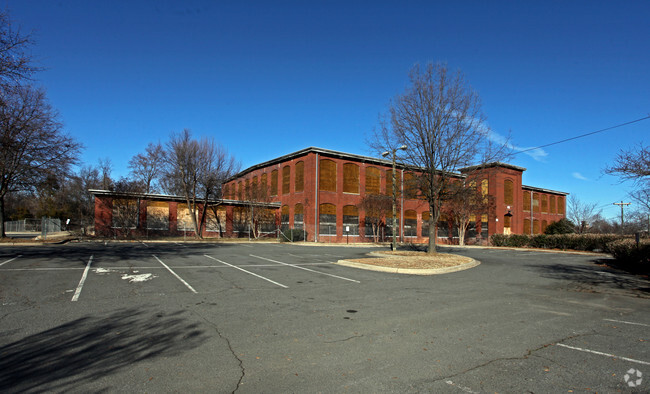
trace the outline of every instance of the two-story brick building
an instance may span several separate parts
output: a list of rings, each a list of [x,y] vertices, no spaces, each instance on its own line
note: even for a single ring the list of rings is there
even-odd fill
[[[392,161],[311,147],[246,168],[223,184],[223,198],[212,202],[205,216],[204,236],[221,237],[251,237],[251,212],[265,213],[254,220],[263,222],[259,230],[270,235],[274,230],[291,228],[301,230],[307,240],[321,242],[370,242],[375,239],[386,240],[392,236],[392,214],[382,218],[381,228],[372,230],[360,203],[366,195],[392,195]],[[490,235],[498,233],[535,234],[543,232],[547,225],[564,217],[566,193],[522,185],[522,175],[526,168],[501,163],[491,163],[485,166],[464,168],[452,175],[459,180],[471,178],[493,204],[482,214],[472,215],[467,242],[485,242]],[[181,197],[145,194],[131,195],[95,190],[96,205],[95,224],[97,234],[107,234],[124,227],[124,212],[128,207],[128,202],[138,200],[132,208],[138,210],[126,227],[139,234],[156,235],[192,234],[188,209]],[[397,205],[397,234],[401,242],[423,243],[428,241],[429,229],[429,210],[428,203],[408,189],[409,181],[413,176],[412,169],[397,164],[396,186],[399,191]],[[437,226],[440,242],[453,242],[455,231],[449,220],[443,215]]]

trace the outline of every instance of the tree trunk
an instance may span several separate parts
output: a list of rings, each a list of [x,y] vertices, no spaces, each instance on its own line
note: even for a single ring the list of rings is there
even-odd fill
[[[0,198],[0,238],[6,238],[5,228],[4,219],[5,206],[4,195],[1,195]]]
[[[464,244],[466,230],[467,226],[465,223],[461,223],[458,227],[459,243],[459,245],[463,246],[465,243]]]
[[[429,231],[428,253],[433,254],[437,253],[437,248],[436,244],[437,238],[437,217],[435,207],[432,205],[430,205]]]

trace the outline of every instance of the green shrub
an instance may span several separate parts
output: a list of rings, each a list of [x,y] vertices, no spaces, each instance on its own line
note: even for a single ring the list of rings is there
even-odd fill
[[[293,242],[304,241],[304,231],[301,229],[288,229],[283,231],[280,237],[280,241],[283,242]]]
[[[544,231],[544,234],[550,235],[557,234],[570,234],[575,233],[575,226],[569,219],[563,218],[558,221],[552,223],[548,225]]]
[[[619,235],[607,234],[540,234],[531,236],[518,234],[507,235],[501,234],[495,234],[490,237],[491,245],[499,247],[525,247],[549,249],[574,250],[582,251],[611,252],[610,247],[610,243],[621,238]]]
[[[616,264],[622,268],[631,271],[641,273],[650,273],[650,241],[644,240],[637,246],[635,241],[631,239],[619,239],[608,243],[607,248],[616,260]]]

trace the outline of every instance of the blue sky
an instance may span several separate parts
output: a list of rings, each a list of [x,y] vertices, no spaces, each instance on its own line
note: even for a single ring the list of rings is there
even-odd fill
[[[67,131],[85,145],[82,161],[96,165],[99,158],[111,158],[116,176],[128,175],[127,162],[150,142],[166,141],[171,132],[189,128],[197,136],[212,136],[231,151],[245,167],[310,146],[369,155],[365,142],[391,98],[405,89],[409,69],[416,63],[445,62],[453,69],[461,69],[481,97],[489,128],[502,135],[510,133],[514,146],[531,148],[650,115],[650,1],[258,1],[72,1],[0,0],[2,5],[25,32],[33,30],[36,43],[32,53],[47,70],[37,75],[37,82],[46,88],[52,105],[58,109]],[[613,160],[619,150],[650,143],[650,119],[635,124],[514,157],[510,163],[528,168],[524,175],[524,184],[573,193],[583,201],[600,203],[607,218],[621,214],[613,202],[624,200],[631,186],[603,173],[603,168]]]

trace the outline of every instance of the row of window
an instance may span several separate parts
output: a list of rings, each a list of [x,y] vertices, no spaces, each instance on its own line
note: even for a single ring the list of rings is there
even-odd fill
[[[531,200],[532,202],[532,208],[534,213],[547,213],[564,215],[565,211],[565,202],[563,196],[559,196],[536,193],[537,192],[523,191],[523,210],[529,212],[531,211]]]
[[[137,228],[138,218],[138,211],[137,200],[113,200],[112,217],[112,221],[111,225],[113,228],[132,229]],[[149,230],[162,230],[166,231],[170,229],[169,214],[169,204],[165,202],[149,202],[146,208],[146,228]],[[215,232],[225,230],[226,216],[226,212],[224,207],[218,207],[216,214],[213,210],[206,211],[206,231],[211,231]],[[186,204],[177,204],[177,215],[176,230],[181,231],[193,231],[194,228],[191,214]]]

